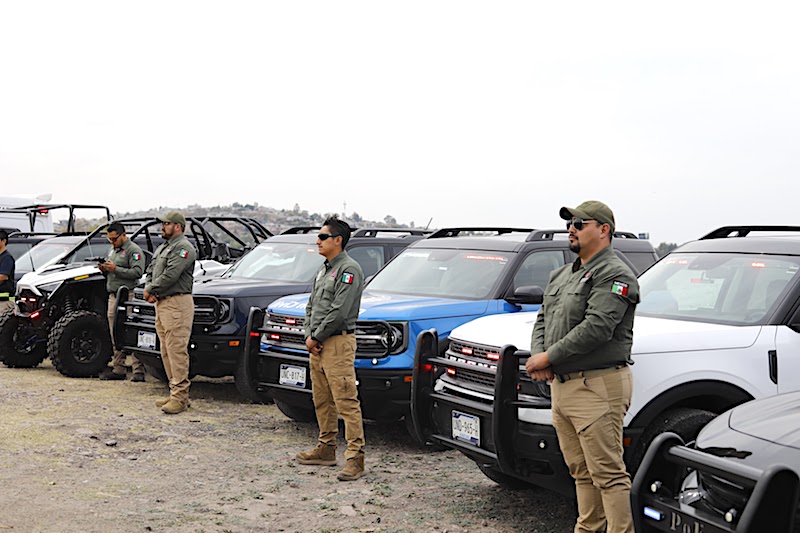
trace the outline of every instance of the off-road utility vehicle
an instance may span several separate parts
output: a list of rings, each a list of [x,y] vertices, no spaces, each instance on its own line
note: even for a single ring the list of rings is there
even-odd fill
[[[448,335],[452,329],[479,316],[539,309],[537,305],[527,304],[530,286],[545,284],[551,271],[573,260],[574,256],[569,250],[566,230],[537,230],[500,227],[444,228],[411,245],[382,269],[367,285],[363,294],[356,332],[357,345],[355,365],[364,418],[378,420],[397,420],[405,416],[410,426],[409,409],[412,373],[417,335],[424,330],[435,327],[440,333],[439,354],[446,349]],[[256,355],[259,386],[271,395],[282,412],[291,418],[304,421],[315,420],[303,330],[304,312],[308,298],[307,294],[282,298],[269,305],[266,323],[254,333],[263,334],[265,348]],[[633,234],[619,232],[614,242],[621,257],[637,271],[653,263],[656,257],[653,247]]]
[[[83,377],[96,375],[105,368],[112,354],[112,342],[106,317],[107,299],[104,274],[96,267],[98,263],[104,261],[110,246],[105,236],[107,223],[88,235],[55,237],[40,244],[29,252],[41,261],[41,266],[34,272],[26,274],[17,284],[16,308],[0,315],[0,358],[8,367],[34,367],[49,355],[57,369],[66,376]],[[190,217],[187,221],[187,234],[198,250],[198,260],[195,270],[195,276],[205,275],[211,267],[223,266],[211,253],[220,248],[204,228],[203,223]],[[120,220],[132,240],[141,246],[148,262],[158,244],[163,241],[159,231],[160,221],[154,218]],[[117,296],[123,301],[128,298],[126,293]]]
[[[693,440],[703,426],[718,414],[746,401],[800,388],[800,275],[800,227],[768,226],[725,226],[675,249],[638,277],[642,299],[634,323],[632,404],[624,420],[625,459],[630,471],[635,474],[651,441],[660,433],[674,432],[687,441]],[[574,494],[574,483],[563,460],[551,419],[549,382],[533,382],[524,370],[536,314],[522,313],[510,316],[483,317],[450,332],[448,349],[442,355],[435,330],[422,333],[418,346],[413,387],[415,430],[420,437],[457,450],[472,458],[484,474],[507,487],[537,485],[566,494]]]
[[[264,308],[278,297],[309,291],[314,275],[324,261],[315,244],[318,227],[296,227],[267,240],[246,255],[220,277],[198,280],[194,286],[195,317],[190,342],[190,374],[216,377],[234,375],[237,388],[245,398],[258,403],[271,401],[270,397],[257,390],[253,371],[244,357],[243,348],[250,330],[246,328],[251,307]],[[153,306],[144,301],[142,290],[134,290],[135,298],[117,312],[116,337],[122,349],[134,353],[145,365],[149,373],[164,381],[166,376],[160,356],[160,349],[155,329],[155,314]],[[364,228],[354,230],[346,250],[362,267],[366,276],[372,275],[390,259],[411,243],[421,239],[430,232],[417,229],[375,229]]]

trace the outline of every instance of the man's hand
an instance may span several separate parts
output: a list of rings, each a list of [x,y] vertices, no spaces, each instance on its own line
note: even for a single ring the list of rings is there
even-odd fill
[[[552,380],[554,376],[549,358],[547,352],[540,352],[529,357],[525,365],[527,373],[535,380],[539,381]]]
[[[115,272],[116,270],[116,264],[111,261],[107,261],[100,265],[100,269],[104,271],[111,272]]]
[[[147,302],[151,303],[155,303],[158,301],[157,300],[156,296],[149,294],[149,293],[145,288],[144,293],[144,297]]]
[[[319,355],[323,348],[323,344],[318,342],[311,337],[306,338],[306,346],[309,353],[315,355]]]

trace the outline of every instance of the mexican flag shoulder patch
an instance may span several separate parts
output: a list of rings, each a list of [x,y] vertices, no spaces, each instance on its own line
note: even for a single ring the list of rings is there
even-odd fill
[[[342,282],[346,284],[352,284],[354,279],[354,278],[353,274],[346,272],[342,274]]]
[[[623,296],[627,296],[628,292],[628,284],[618,281],[614,281],[611,288],[611,292],[618,295]]]
[[[135,252],[132,256],[134,260],[136,260],[137,261],[141,259],[141,254]]]
[[[182,258],[185,258],[189,256],[188,251],[184,249],[179,252],[179,256]]]

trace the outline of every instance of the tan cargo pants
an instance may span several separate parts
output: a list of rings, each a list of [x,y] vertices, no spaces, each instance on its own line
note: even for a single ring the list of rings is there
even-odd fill
[[[169,380],[170,397],[184,405],[189,405],[189,362],[188,345],[190,337],[194,314],[194,307],[192,294],[184,294],[167,297],[156,302],[156,330],[159,338],[162,361],[167,376]]]
[[[633,533],[630,493],[631,480],[623,460],[623,444],[622,439],[623,419],[631,403],[632,379],[630,368],[626,367],[595,377],[571,379],[562,383],[556,379],[552,383],[552,416],[562,453],[572,476],[575,480],[579,514],[574,533],[593,533],[602,529],[607,520],[607,533]]]
[[[324,445],[336,446],[336,440],[338,432],[338,417],[341,416],[344,422],[347,447],[345,454],[346,459],[362,456],[365,443],[361,408],[356,383],[354,364],[356,345],[356,338],[354,334],[344,334],[331,337],[323,343],[324,347],[320,355],[310,354],[310,373],[314,405],[319,426],[319,442]]]
[[[126,374],[126,358],[128,354],[120,351],[115,348],[112,357],[113,372],[119,374]],[[107,309],[107,315],[112,342],[114,337],[114,323],[117,298],[115,294],[110,293],[108,298]],[[145,370],[144,365],[132,354],[132,368],[134,374],[144,374]],[[129,294],[132,296],[132,290]]]
[[[1,314],[7,310],[13,308],[15,304],[15,302],[10,300],[2,300],[4,301],[0,301],[0,314]]]

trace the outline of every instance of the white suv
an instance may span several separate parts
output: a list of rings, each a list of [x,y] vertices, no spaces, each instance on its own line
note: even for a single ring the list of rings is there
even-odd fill
[[[679,247],[642,274],[639,279],[642,296],[634,326],[633,361],[634,390],[631,408],[625,418],[624,442],[629,469],[634,473],[651,441],[662,432],[673,431],[689,442],[715,415],[748,400],[800,389],[800,231],[800,227],[743,226],[720,228],[702,238]],[[435,330],[420,333],[413,383],[413,415],[418,438],[459,450],[474,460],[488,477],[510,488],[534,484],[567,494],[574,494],[574,484],[562,459],[551,420],[549,383],[531,381],[523,369],[529,348],[536,313],[518,313],[478,318],[451,331],[449,350],[442,357],[426,347],[436,346]]]

